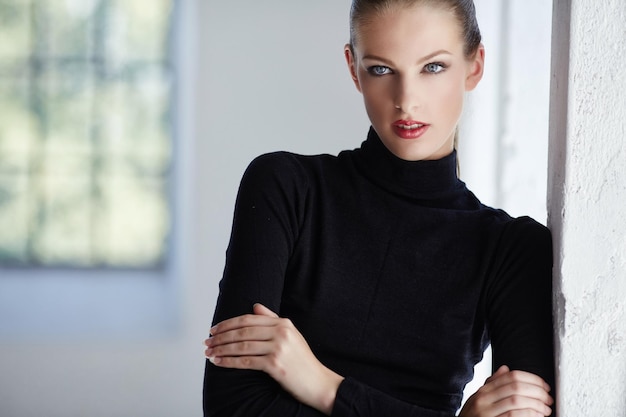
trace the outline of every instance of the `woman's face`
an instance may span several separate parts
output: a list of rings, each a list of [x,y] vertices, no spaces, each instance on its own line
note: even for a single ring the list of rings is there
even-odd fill
[[[363,95],[367,113],[374,128],[387,148],[398,157],[405,160],[431,160],[440,159],[453,151],[455,131],[461,115],[465,91],[473,89],[482,77],[484,58],[483,45],[470,60],[464,54],[464,44],[458,22],[451,12],[427,6],[415,6],[388,11],[358,27],[354,56],[347,45],[345,51],[351,74],[357,88]]]

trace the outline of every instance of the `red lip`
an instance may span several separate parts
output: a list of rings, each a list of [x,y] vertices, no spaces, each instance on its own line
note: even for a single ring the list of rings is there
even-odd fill
[[[394,131],[397,136],[403,139],[417,139],[423,135],[428,129],[430,125],[423,122],[411,120],[398,120],[392,124],[392,126]]]

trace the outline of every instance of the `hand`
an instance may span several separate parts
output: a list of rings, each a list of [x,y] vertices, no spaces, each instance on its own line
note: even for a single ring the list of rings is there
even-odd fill
[[[468,399],[458,417],[542,417],[549,416],[552,412],[550,407],[554,402],[549,394],[550,388],[539,376],[523,371],[512,371],[506,366],[501,366],[492,376],[488,378],[480,389]]]
[[[267,373],[287,391],[299,401],[329,415],[333,407],[337,390],[343,378],[326,367],[315,357],[304,338],[289,319],[280,318],[273,312],[260,304],[255,304],[253,308],[254,314],[239,316],[219,323],[211,329],[211,337],[204,342],[206,347],[205,355],[217,367],[257,370]]]

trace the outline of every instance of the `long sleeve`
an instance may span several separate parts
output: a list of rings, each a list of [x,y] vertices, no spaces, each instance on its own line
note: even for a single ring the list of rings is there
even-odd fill
[[[351,378],[346,378],[340,386],[338,392],[333,411],[331,417],[382,417],[391,416],[414,417],[453,417],[455,413],[432,410],[402,401],[389,395]]]
[[[257,158],[251,163],[242,179],[236,203],[231,238],[227,252],[225,270],[220,285],[220,292],[214,317],[214,324],[229,318],[251,313],[253,303],[260,302],[275,311],[280,311],[281,299],[289,257],[298,234],[300,212],[306,188],[301,185],[306,183],[293,160],[286,154],[272,154]],[[261,372],[218,368],[206,361],[203,400],[205,416],[278,416],[319,417],[320,413],[299,403],[285,392],[267,375]]]
[[[261,157],[252,162],[243,177],[236,202],[232,234],[228,249],[224,275],[220,283],[220,292],[213,322],[218,322],[238,315],[249,314],[255,301],[263,303],[275,311],[281,311],[281,299],[290,257],[300,229],[307,197],[307,178],[299,165],[288,154],[280,153]],[[236,416],[243,417],[263,416],[272,417],[318,417],[324,414],[300,403],[283,390],[272,378],[261,372],[219,368],[206,361],[203,402],[205,416],[226,417]],[[392,415],[412,417],[451,417],[453,413],[438,412],[408,403],[367,385],[349,376],[340,386],[332,415],[338,417],[379,417]]]
[[[527,216],[507,222],[498,244],[498,253],[494,258],[494,283],[486,289],[488,293],[486,303],[488,328],[492,343],[494,369],[506,364],[512,369],[527,371],[540,376],[554,389],[554,367],[552,321],[552,253],[551,236],[549,230]],[[423,409],[400,401],[349,378],[342,385],[332,414],[337,417],[372,416],[441,416],[452,415]],[[557,410],[553,407],[553,417]]]
[[[231,236],[226,255],[225,269],[220,285],[220,292],[213,321],[216,323],[235,316],[251,313],[252,305],[257,302],[261,302],[274,311],[279,311],[285,276],[290,254],[298,237],[299,223],[301,219],[302,201],[305,197],[306,182],[296,163],[286,154],[269,154],[257,158],[249,165],[242,179],[236,202]]]
[[[488,329],[492,344],[494,369],[505,364],[512,369],[523,370],[540,376],[554,389],[553,325],[552,318],[552,253],[551,236],[549,230],[528,217],[523,217],[510,222],[505,229],[500,240],[499,254],[496,258],[495,277],[492,285],[488,289],[487,305]]]
[[[338,390],[332,414],[336,417],[379,417],[384,416],[453,417],[460,405],[464,385],[472,378],[472,368],[481,358],[490,336],[493,342],[495,362],[532,372],[553,383],[550,308],[550,236],[548,230],[529,219],[515,220],[502,211],[483,206],[456,176],[456,154],[437,161],[400,161],[391,154],[372,132],[361,149],[334,155],[304,156],[281,152],[259,157],[248,167],[240,185],[214,323],[251,312],[256,301],[292,320],[322,364],[345,377]],[[323,414],[298,402],[264,372],[218,368],[207,361],[204,382],[204,408],[206,416],[318,417]]]

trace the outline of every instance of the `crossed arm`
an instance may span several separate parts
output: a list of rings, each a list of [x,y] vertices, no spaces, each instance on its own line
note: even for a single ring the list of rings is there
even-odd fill
[[[205,354],[215,367],[256,370],[265,372],[298,401],[315,409],[326,415],[331,415],[337,391],[344,378],[326,367],[314,356],[304,338],[293,325],[290,320],[281,318],[261,304],[255,304],[253,308],[254,314],[236,317],[219,323],[211,329],[211,337],[205,341]],[[512,371],[506,366],[501,366],[474,395],[470,397],[461,411],[460,417],[522,417],[549,416],[552,412],[550,407],[553,402],[548,384],[539,377],[531,373],[520,371]]]
[[[292,204],[304,204],[308,199],[303,193],[304,175],[296,163],[285,157],[257,161],[245,175],[239,194],[226,269],[216,312],[217,323],[211,330],[211,337],[205,341],[208,362],[205,377],[205,413],[212,416],[279,416],[318,417],[324,415],[344,417],[398,416],[415,417],[450,417],[451,413],[438,412],[407,403],[352,379],[350,375],[339,375],[320,362],[312,352],[303,336],[288,318],[280,318],[270,310],[279,311],[282,280],[267,280],[262,277],[284,275],[289,254],[299,228],[297,214],[304,211],[302,207]],[[550,415],[553,401],[549,394],[550,388],[536,373],[550,378],[547,340],[551,334],[535,336],[523,355],[529,359],[526,363],[515,347],[526,343],[528,336],[536,333],[536,323],[545,323],[550,314],[549,307],[550,291],[543,283],[550,274],[550,261],[536,256],[551,252],[549,236],[534,236],[536,228],[524,224],[523,229],[533,231],[526,240],[526,232],[513,231],[507,241],[514,242],[506,247],[513,252],[497,268],[497,275],[513,279],[497,280],[486,291],[491,294],[487,319],[497,329],[503,328],[514,329],[510,333],[491,332],[494,349],[494,361],[499,368],[469,400],[461,411],[461,417],[517,417]],[[543,295],[541,312],[532,304],[538,293]],[[254,302],[261,302],[269,306],[254,305],[252,314],[243,314]],[[258,272],[258,261],[263,259],[262,274]],[[505,365],[530,372],[512,370]],[[549,334],[550,324],[543,327]]]

